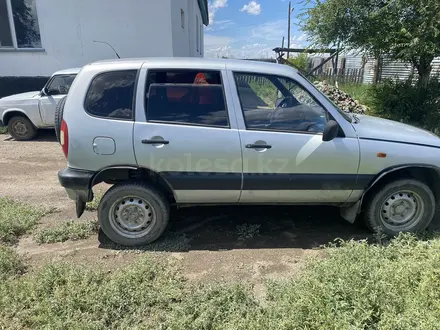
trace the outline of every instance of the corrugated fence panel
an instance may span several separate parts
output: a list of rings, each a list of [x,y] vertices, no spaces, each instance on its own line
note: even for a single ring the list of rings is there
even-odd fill
[[[417,70],[413,70],[411,64],[409,63],[394,61],[384,58],[381,62],[381,68],[379,72],[380,76],[379,81],[386,79],[394,79],[405,80],[412,74],[417,78]],[[362,69],[363,59],[361,56],[342,55],[339,59],[337,75],[342,76],[349,75],[353,75],[353,70],[358,70]],[[366,62],[364,66],[362,82],[369,84],[374,82],[376,67],[376,60],[370,57]],[[329,79],[333,73],[332,66],[332,61],[329,61],[320,69],[313,74],[317,77]],[[432,69],[432,76],[436,76],[440,78],[440,56],[432,62],[433,71]],[[321,63],[326,58],[321,56],[316,56],[311,58],[311,67],[315,67]],[[344,63],[345,60],[344,72],[340,72]]]

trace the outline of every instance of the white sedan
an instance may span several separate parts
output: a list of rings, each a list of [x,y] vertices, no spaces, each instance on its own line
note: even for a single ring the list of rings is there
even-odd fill
[[[4,126],[8,127],[8,132],[14,139],[22,141],[31,140],[35,137],[38,129],[50,129],[54,128],[55,109],[59,101],[68,93],[69,89],[80,69],[76,68],[59,71],[53,74],[41,91],[28,92],[5,97],[0,99],[0,127]]]

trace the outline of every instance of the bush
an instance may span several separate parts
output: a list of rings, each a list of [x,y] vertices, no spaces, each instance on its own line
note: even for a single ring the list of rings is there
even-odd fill
[[[29,232],[38,222],[45,213],[44,211],[28,205],[10,200],[6,198],[0,198],[0,243],[12,244],[16,242],[19,237]]]
[[[307,54],[306,53],[303,53],[299,54],[295,57],[290,57],[285,63],[296,68],[304,72],[306,72],[309,68],[309,58]]]
[[[6,127],[0,127],[0,134],[7,134],[7,132],[8,132]]]
[[[35,234],[35,238],[38,243],[49,243],[64,242],[68,240],[74,240],[85,239],[98,232],[99,228],[99,225],[97,221],[69,221],[61,224],[56,227],[52,228],[47,228],[39,231]]]
[[[416,83],[415,79],[411,78],[406,81],[399,81],[387,80],[382,83],[372,87],[371,91],[372,95],[371,102],[375,114],[382,117],[415,125],[436,132],[440,130],[440,81],[437,79],[432,79],[429,83],[427,88],[419,87]]]
[[[0,246],[0,280],[3,280],[8,277],[22,274],[25,269],[22,258],[18,255],[14,249],[1,245]]]

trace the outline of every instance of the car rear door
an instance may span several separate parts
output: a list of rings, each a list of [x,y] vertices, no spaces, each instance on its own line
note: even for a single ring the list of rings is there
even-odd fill
[[[239,110],[237,115],[242,146],[244,173],[243,180],[243,189],[240,202],[245,203],[343,203],[349,200],[358,198],[362,190],[362,183],[358,182],[357,177],[359,162],[359,145],[356,136],[346,137],[342,135],[329,142],[322,142],[322,132],[327,122],[332,116],[317,100],[316,96],[310,92],[299,82],[287,77],[273,75],[241,72],[229,72],[230,81],[233,85],[235,105]],[[352,128],[351,124],[345,126]]]
[[[64,96],[66,96],[74,80],[76,75],[55,75],[50,79],[48,83],[45,87],[46,95],[42,95],[39,100],[39,109],[41,118],[43,122],[44,126],[50,127],[54,126],[55,111],[58,103]]]
[[[150,63],[150,67],[142,69],[139,79],[134,132],[134,147],[138,166],[157,172],[166,180],[173,190],[177,203],[231,203],[238,202],[241,190],[242,178],[242,161],[240,140],[235,116],[231,114],[230,91],[225,74],[224,65],[215,68],[202,66],[195,68],[169,67],[156,66]]]

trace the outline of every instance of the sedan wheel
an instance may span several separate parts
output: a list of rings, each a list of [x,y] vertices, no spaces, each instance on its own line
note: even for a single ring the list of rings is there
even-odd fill
[[[35,128],[28,118],[21,116],[17,116],[11,118],[8,122],[8,131],[11,136],[16,140],[21,141],[26,141],[31,140],[35,137],[37,132]]]

